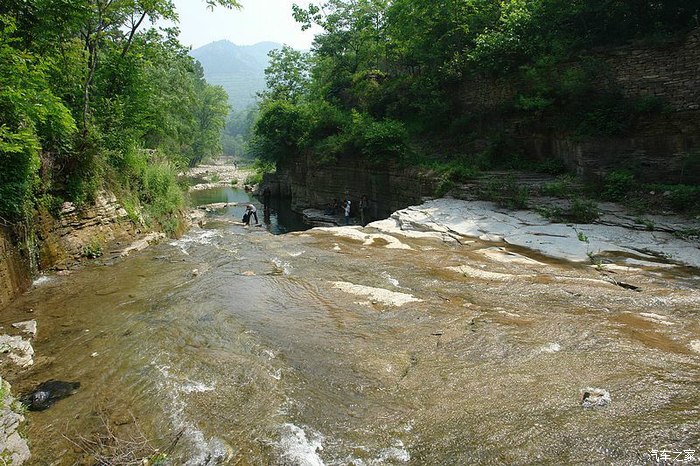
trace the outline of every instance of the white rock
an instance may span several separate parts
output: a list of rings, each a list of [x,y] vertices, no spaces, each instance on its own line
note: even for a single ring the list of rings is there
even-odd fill
[[[606,406],[611,403],[611,397],[609,392],[604,389],[587,387],[580,390],[580,399],[581,405],[585,408],[592,408]]]
[[[620,252],[644,258],[655,259],[661,256],[676,262],[695,267],[700,267],[700,250],[694,242],[678,238],[669,233],[657,231],[640,231],[622,227],[597,224],[571,225],[551,223],[535,212],[523,211],[512,212],[499,210],[494,203],[479,201],[466,201],[442,198],[429,201],[419,206],[413,206],[396,212],[387,220],[370,223],[368,227],[376,228],[384,233],[409,237],[443,235],[447,232],[468,237],[495,239],[502,238],[505,243],[526,247],[540,252],[548,256],[581,262],[589,262],[589,253]],[[587,242],[579,240],[579,232],[587,237]]]
[[[32,337],[36,336],[37,330],[37,322],[34,320],[30,320],[28,321],[24,321],[12,324],[12,327],[19,329],[26,333],[30,334]]]
[[[369,298],[374,302],[381,303],[386,305],[399,306],[412,302],[420,302],[421,300],[409,294],[390,291],[381,288],[377,288],[354,284],[346,282],[333,282],[333,287],[348,293]]]
[[[28,340],[24,340],[21,336],[0,335],[0,353],[8,353],[8,356],[12,362],[23,368],[33,365],[33,359],[34,351],[32,345]]]

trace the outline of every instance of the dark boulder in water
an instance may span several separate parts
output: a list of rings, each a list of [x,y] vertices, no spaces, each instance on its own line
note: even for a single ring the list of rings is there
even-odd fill
[[[80,386],[80,382],[69,382],[54,380],[49,380],[38,385],[35,390],[21,397],[20,400],[30,411],[39,411],[47,409],[57,401],[67,397],[75,393]]]

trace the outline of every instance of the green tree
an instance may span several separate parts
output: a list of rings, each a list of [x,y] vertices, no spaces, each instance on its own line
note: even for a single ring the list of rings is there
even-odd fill
[[[284,45],[282,49],[277,49],[270,51],[268,55],[270,59],[269,65],[265,70],[267,90],[259,94],[263,99],[278,100],[287,100],[293,103],[298,103],[307,92],[310,79],[310,63],[308,54],[294,49],[289,46]]]

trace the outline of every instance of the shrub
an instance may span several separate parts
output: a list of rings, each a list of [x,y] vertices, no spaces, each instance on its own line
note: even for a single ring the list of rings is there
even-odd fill
[[[245,181],[245,184],[250,185],[255,185],[260,184],[263,180],[264,174],[269,173],[273,173],[275,170],[275,164],[271,162],[256,159],[253,165],[253,169],[252,173],[248,175]]]
[[[597,206],[593,201],[586,199],[581,199],[577,198],[572,201],[569,209],[566,215],[567,220],[577,223],[591,223],[598,219],[600,213]]]
[[[527,208],[529,197],[529,188],[519,185],[512,175],[502,179],[494,179],[487,182],[482,192],[482,196],[486,199],[496,202],[501,207],[505,207],[511,209],[520,209]]]
[[[89,259],[94,259],[99,257],[103,255],[102,245],[100,240],[97,238],[93,238],[89,243],[83,246],[82,253],[83,256]]]
[[[439,183],[436,189],[435,193],[436,197],[442,197],[455,187],[455,183],[449,179],[443,178]]]
[[[543,184],[542,189],[542,194],[549,196],[561,198],[567,198],[571,196],[574,188],[574,179],[570,176],[567,175],[559,177],[554,181]]]
[[[669,196],[669,201],[674,210],[681,212],[695,212],[700,210],[700,186],[682,185],[676,185],[667,190],[670,192]]]
[[[185,197],[177,181],[177,170],[167,161],[156,159],[147,165],[143,173],[141,181],[142,185],[141,200],[145,206],[146,218],[147,223],[153,222],[160,226],[165,233],[172,236],[177,234],[181,228],[181,214],[185,204]]]
[[[402,123],[393,119],[374,120],[370,115],[353,111],[352,142],[354,147],[372,163],[381,163],[388,160],[399,161],[406,153],[408,148],[407,143],[408,137],[406,129]]]
[[[611,201],[621,201],[630,191],[633,187],[635,183],[634,175],[631,172],[623,170],[609,172],[604,178],[603,189],[601,195],[603,199]]]

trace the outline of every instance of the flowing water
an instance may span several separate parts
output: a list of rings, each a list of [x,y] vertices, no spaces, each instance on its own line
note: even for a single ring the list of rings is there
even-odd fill
[[[166,241],[136,255],[108,264],[93,263],[67,276],[50,276],[1,314],[2,325],[34,317],[39,324],[34,368],[11,381],[20,392],[50,378],[82,382],[78,392],[42,412],[28,413],[33,464],[91,464],[78,444],[108,426],[116,438],[128,438],[139,429],[161,449],[177,441],[169,453],[169,464],[201,465],[548,464],[645,464],[651,461],[650,450],[700,450],[700,286],[696,270],[673,276],[663,268],[614,272],[556,261],[464,238],[457,242],[399,238],[404,249],[393,249],[388,238],[361,241],[317,230],[273,236],[263,228],[247,228],[228,221],[238,211],[215,214],[203,229],[194,228],[180,240]],[[580,407],[580,389],[597,386],[611,392],[611,404],[594,410]],[[610,277],[642,287],[639,293],[610,283]]]

